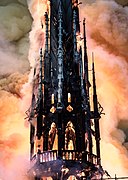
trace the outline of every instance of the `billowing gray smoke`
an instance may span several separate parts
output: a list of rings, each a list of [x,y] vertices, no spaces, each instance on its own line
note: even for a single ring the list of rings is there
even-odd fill
[[[2,0],[0,2],[0,52],[0,75],[9,74],[17,71],[20,72],[26,72],[27,69],[28,71],[29,65],[27,57],[29,47],[29,43],[28,34],[31,28],[31,24],[32,20],[26,5],[25,7],[26,1],[10,0],[6,1]]]
[[[116,2],[124,6],[128,5],[128,1],[126,0],[115,0],[115,2]],[[96,2],[96,0],[86,0],[83,2],[91,4],[92,3]],[[114,0],[109,0],[109,1],[107,0],[108,2],[111,1],[112,1]],[[105,1],[105,0],[104,0],[104,1]]]
[[[29,41],[29,32],[31,28],[32,19],[27,7],[27,4],[25,0],[0,0],[0,125],[0,171],[0,179],[3,180],[9,179],[12,180],[21,179],[25,179],[26,164],[28,157],[27,150],[29,153],[28,144],[29,144],[28,139],[28,128],[25,128],[24,123],[24,116],[25,118],[24,111],[27,109],[23,109],[22,102],[23,94],[21,93],[21,89],[23,85],[27,80],[28,73],[29,67],[28,59]]]
[[[85,1],[83,1],[82,16],[86,16],[87,32],[87,36],[89,60],[91,60],[90,56],[92,51],[93,51],[95,55],[96,73],[98,89],[98,96],[100,101],[104,108],[105,115],[100,122],[101,126],[101,135],[102,139],[101,144],[102,160],[102,164],[108,171],[111,175],[115,173],[121,176],[128,175],[128,167],[127,160],[128,162],[127,139],[127,135],[126,131],[128,128],[128,98],[128,50],[128,29],[127,31],[128,23],[128,7],[119,5],[112,0],[97,0],[91,4],[86,4],[85,6]],[[117,1],[124,5],[128,1]]]
[[[29,33],[31,29],[32,19],[28,9],[26,0],[0,0],[0,78],[0,153],[0,179],[4,180],[8,179],[13,180],[25,180],[26,167],[26,156],[28,159],[29,148],[28,135],[29,131],[24,124],[24,113],[27,109],[27,107],[24,103],[23,95],[25,94],[25,101],[27,101],[31,95],[27,84],[26,91],[21,90],[24,83],[27,82],[28,72],[30,68],[29,63],[33,66],[32,62],[37,55],[40,44],[38,41],[38,36],[42,37],[40,26],[40,18],[37,12],[38,11],[37,0],[28,0],[29,8],[32,14],[34,20],[33,29],[30,35],[30,44],[29,41]],[[81,5],[82,12],[82,18],[86,16],[87,22],[87,33],[89,57],[93,50],[95,54],[97,75],[98,92],[100,101],[104,107],[106,115],[101,121],[102,127],[102,135],[103,139],[101,152],[103,152],[103,164],[110,174],[116,173],[120,175],[124,175],[127,174],[127,152],[123,145],[127,146],[126,138],[127,124],[128,126],[127,119],[128,115],[127,111],[128,107],[127,103],[128,91],[128,75],[127,71],[128,67],[127,60],[127,45],[128,37],[127,26],[128,8],[120,6],[111,0],[97,0],[95,4],[90,4],[95,2],[95,0],[83,0],[83,5]],[[119,3],[126,6],[127,0],[116,0]],[[44,10],[42,5],[41,12],[43,14]],[[41,2],[45,3],[46,0],[40,1],[39,6]],[[124,129],[124,132],[118,129],[116,128]],[[85,6],[85,2],[90,3]],[[28,59],[28,50],[29,52],[29,62]],[[16,165],[20,162],[20,166]],[[30,52],[29,49],[29,44],[30,46]]]

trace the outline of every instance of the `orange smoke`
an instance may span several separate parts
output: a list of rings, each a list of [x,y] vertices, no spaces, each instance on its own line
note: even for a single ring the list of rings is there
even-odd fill
[[[41,1],[43,0],[32,0],[29,4],[29,9],[33,18],[32,32],[31,30],[30,35],[30,41],[29,58],[30,66],[33,67],[38,63],[39,56],[39,52],[41,47],[44,48],[44,38],[45,28],[44,15],[48,8],[48,2],[47,0]],[[43,25],[43,29],[42,27]]]
[[[20,166],[20,162],[27,165],[27,159],[29,148],[28,149],[29,144],[28,137],[28,128],[25,128],[24,123],[24,115],[22,111],[21,112],[21,107],[20,105],[22,100],[22,96],[20,92],[20,90],[22,86],[26,81],[27,80],[26,75],[22,75],[18,73],[17,73],[5,78],[1,79],[0,82],[0,125],[1,123],[0,130],[0,153],[1,151],[0,158],[0,177],[2,180],[6,179],[15,180],[16,178],[16,174],[19,174],[19,179],[22,179],[22,176],[25,176],[25,170],[23,175],[22,172],[24,168],[22,164]]]
[[[86,16],[87,24],[86,26],[87,30],[87,41],[89,60],[91,60],[91,52],[93,51],[95,55],[96,72],[98,93],[99,100],[104,108],[105,116],[104,115],[100,121],[101,127],[101,136],[102,140],[101,142],[102,164],[105,170],[106,169],[112,177],[115,173],[119,176],[123,176],[128,175],[128,167],[127,163],[128,159],[128,153],[124,145],[126,136],[122,130],[117,128],[122,120],[127,122],[128,118],[128,105],[127,101],[128,93],[128,63],[127,59],[128,55],[127,51],[128,47],[128,7],[124,8],[112,1],[97,0],[94,4],[84,6],[84,0],[81,6],[82,13],[81,18],[82,20]],[[27,75],[16,74],[0,79],[0,121],[1,125],[0,130],[0,179],[5,180],[7,179],[14,180],[18,178],[18,180],[25,180],[28,167],[29,151],[29,130],[27,126],[25,128],[24,119],[25,115],[24,114],[30,104],[31,96],[32,70],[29,77],[29,83],[27,83],[22,87],[23,84],[27,81],[26,77]],[[44,22],[44,14],[47,8],[47,1],[35,0],[31,0],[29,3],[29,9],[33,18],[33,23],[32,30],[30,34],[30,45],[29,56],[30,66],[33,68],[38,62],[39,52],[40,47],[44,45],[44,29],[46,28],[41,29],[41,21],[45,27]]]
[[[88,48],[89,60],[91,60],[91,52],[93,51],[95,55],[96,72],[97,82],[97,88],[99,101],[104,108],[105,116],[103,115],[100,121],[101,129],[101,144],[102,162],[103,168],[107,170],[113,177],[115,173],[118,176],[128,176],[128,152],[124,145],[125,143],[126,136],[122,130],[117,128],[119,123],[123,120],[124,121],[128,121],[128,105],[127,101],[128,93],[128,63],[127,59],[128,55],[127,51],[128,47],[128,31],[126,27],[128,27],[128,7],[123,7],[117,4],[113,1],[105,1],[101,0],[89,5],[83,6],[82,11],[82,16],[86,16],[87,40]]]

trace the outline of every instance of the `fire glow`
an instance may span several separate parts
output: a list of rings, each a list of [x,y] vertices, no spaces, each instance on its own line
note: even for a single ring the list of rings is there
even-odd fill
[[[103,165],[111,175],[117,174],[123,176],[128,174],[128,164],[127,166],[128,157],[127,150],[122,145],[124,142],[125,136],[122,132],[117,129],[117,126],[119,119],[127,119],[128,115],[127,111],[128,107],[127,102],[128,93],[127,80],[128,75],[127,70],[128,66],[126,58],[127,57],[125,40],[127,33],[123,33],[119,19],[118,29],[120,30],[121,36],[119,36],[119,32],[117,32],[116,24],[115,24],[115,28],[114,35],[118,34],[119,39],[115,37],[114,42],[113,39],[112,34],[113,33],[106,31],[110,29],[109,25],[109,21],[107,21],[107,18],[111,19],[111,14],[114,19],[114,14],[118,10],[122,16],[127,16],[128,18],[127,8],[125,8],[125,13],[121,13],[123,11],[124,11],[123,7],[116,5],[113,1],[112,3],[105,1],[107,2],[102,1],[98,3],[84,8],[84,1],[80,8],[83,8],[82,20],[85,16],[87,20],[87,39],[89,51],[90,55],[92,50],[95,52],[96,68],[97,85],[98,89],[99,99],[102,104],[104,108],[105,114],[101,121],[102,141],[102,150],[101,148]],[[10,168],[10,164],[13,165],[12,172],[16,171],[21,172],[17,167],[17,169],[13,168],[17,166],[12,163],[14,160],[14,154],[21,154],[25,155],[29,152],[28,148],[27,148],[29,144],[28,139],[28,132],[29,130],[24,127],[24,114],[19,112],[20,104],[22,104],[22,100],[17,99],[15,96],[7,94],[2,94],[1,109],[1,115],[3,123],[1,130],[1,139],[4,139],[4,144],[1,140],[1,149],[6,148],[4,153],[2,156],[3,166]],[[29,56],[30,64],[34,69],[35,63],[34,59],[38,58],[39,53],[39,49],[43,44],[43,32],[40,26],[41,22],[43,23],[44,19],[43,20],[44,14],[47,8],[47,1],[41,1],[33,0],[29,5],[34,20],[33,23],[33,28],[30,34],[30,51]],[[17,135],[16,140],[14,136],[10,136],[13,132],[17,133],[20,131],[21,136]],[[9,173],[8,178],[12,180],[17,179],[13,175]],[[117,50],[113,48],[114,44],[117,44]],[[4,180],[4,176],[5,172],[0,177],[3,180]],[[115,132],[114,136],[110,136],[112,132]],[[102,38],[107,36],[108,40]],[[32,81],[31,75],[29,81]],[[30,93],[29,99],[31,95],[30,91],[26,93]],[[3,134],[4,134],[6,138],[3,138]],[[106,17],[106,19],[104,20],[101,19]],[[13,156],[8,156],[9,153]],[[109,44],[113,41],[112,45]],[[114,20],[113,20],[112,24],[114,24]],[[94,22],[97,22],[95,26]],[[26,170],[24,167],[24,173]],[[8,111],[6,107],[10,110]],[[21,179],[23,180],[23,176]]]
[[[103,164],[107,170],[111,175],[118,173],[118,175],[127,175],[127,167],[125,167],[125,162],[127,158],[127,152],[123,146],[117,141],[119,140],[112,140],[111,133],[113,129],[116,129],[116,125],[115,121],[117,121],[114,116],[111,112],[114,107],[115,110],[115,104],[111,100],[116,96],[112,93],[113,97],[109,97],[111,93],[112,87],[114,90],[115,86],[111,85],[107,83],[108,85],[107,89],[105,86],[105,78],[108,83],[107,78],[111,77],[111,75],[114,75],[115,71],[112,66],[116,67],[116,61],[118,65],[118,69],[122,68],[123,64],[123,62],[118,62],[123,59],[121,58],[120,58],[113,53],[110,53],[107,48],[103,48],[101,43],[98,47],[97,43],[97,39],[93,38],[93,32],[97,32],[95,25],[92,26],[94,16],[96,19],[98,14],[102,13],[107,14],[107,7],[109,6],[116,8],[121,10],[122,7],[121,7],[117,5],[113,2],[109,5],[107,1],[105,2],[102,1],[98,3],[97,4],[88,6],[91,10],[89,12],[88,8],[84,7],[84,1],[82,6],[81,4],[81,9],[83,9],[83,11],[81,19],[85,18],[86,16],[87,22],[87,26],[86,24],[87,31],[87,35],[88,49],[90,55],[92,50],[93,51],[95,52],[96,70],[96,74],[98,86],[98,92],[100,101],[104,107],[106,116],[102,117],[101,124],[101,132],[102,142],[101,144],[102,148],[101,153],[102,151],[102,156]],[[115,158],[111,159],[111,156],[108,151],[108,147],[111,147],[111,152],[115,153]],[[110,65],[111,72],[110,70],[108,74],[108,72],[106,64],[105,61],[107,61],[108,69]],[[106,23],[106,27],[108,22],[105,20],[104,25],[102,21],[101,22],[100,26],[104,26],[106,21]],[[109,128],[110,123],[110,119],[113,123],[113,127]],[[110,62],[106,60],[108,59],[114,59],[113,62]],[[99,10],[95,10],[95,6],[99,6]],[[123,156],[119,153],[123,150],[124,154]],[[117,91],[120,86],[117,82]],[[104,8],[104,12],[100,11],[103,7]],[[118,90],[118,95],[119,97],[120,93]],[[108,104],[108,96],[110,100]],[[113,146],[116,142],[117,146]],[[120,147],[120,151],[118,148],[116,147]],[[103,59],[103,54],[105,55]],[[105,131],[105,128],[103,127],[107,127]],[[109,132],[108,129],[110,129],[111,130]],[[89,56],[89,60],[91,59]],[[105,88],[107,92],[104,90]],[[35,20],[36,22],[36,17]],[[123,76],[123,71],[122,74]],[[108,93],[109,90],[109,95]]]

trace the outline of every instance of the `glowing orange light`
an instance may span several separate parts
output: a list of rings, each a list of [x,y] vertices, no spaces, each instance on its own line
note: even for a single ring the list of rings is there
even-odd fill
[[[51,113],[55,113],[56,109],[53,105],[52,108],[50,110]]]
[[[54,94],[52,94],[51,99],[51,104],[54,104]]]
[[[78,6],[78,3],[75,2],[74,5],[75,7]]]
[[[70,105],[66,108],[69,112],[73,111],[73,107]]]
[[[71,103],[71,93],[68,93],[68,103]]]

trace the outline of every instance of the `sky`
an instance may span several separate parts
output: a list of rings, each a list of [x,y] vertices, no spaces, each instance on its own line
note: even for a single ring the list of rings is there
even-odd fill
[[[38,55],[40,43],[40,39],[44,36],[40,32],[40,19],[42,15],[37,15],[38,8],[36,0],[9,0],[0,0],[0,80],[0,150],[0,179],[4,180],[8,179],[15,180],[19,175],[19,179],[26,180],[26,171],[29,167],[28,163],[29,151],[29,132],[28,123],[25,119],[25,111],[30,107],[31,91],[31,86],[32,78],[30,69],[33,68],[35,59]],[[105,168],[110,174],[114,175],[115,173],[120,176],[128,175],[128,95],[128,31],[128,7],[123,5],[127,4],[127,0],[116,0],[116,2],[112,0],[86,0],[82,0],[83,4],[79,6],[81,10],[80,18],[86,17],[86,28],[88,52],[89,59],[91,59],[91,53],[94,52],[95,58],[97,84],[98,98],[104,109],[105,114],[100,121],[101,131],[101,141],[102,163]],[[16,165],[20,162],[20,168]],[[7,177],[5,179],[5,173]]]

